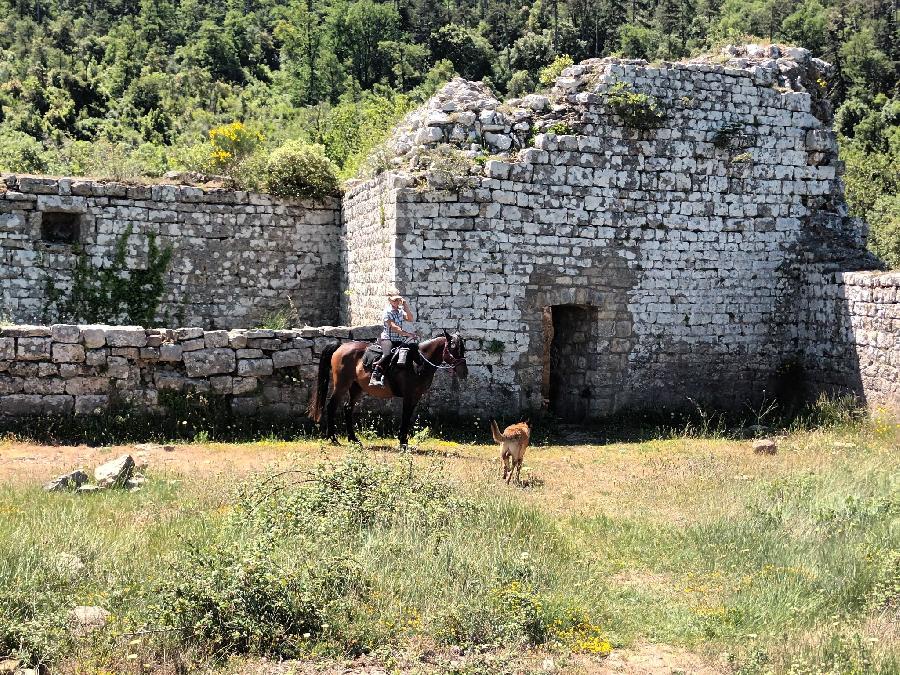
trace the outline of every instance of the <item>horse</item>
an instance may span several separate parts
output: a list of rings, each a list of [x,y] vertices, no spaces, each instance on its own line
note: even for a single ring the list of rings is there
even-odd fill
[[[338,405],[349,394],[345,410],[348,442],[359,443],[354,429],[353,410],[356,403],[363,394],[382,399],[398,397],[403,399],[403,403],[399,438],[401,449],[407,446],[410,422],[415,408],[421,398],[430,387],[437,370],[447,370],[464,380],[468,374],[463,340],[458,333],[451,335],[445,331],[440,335],[418,344],[418,352],[423,362],[417,373],[412,367],[389,368],[385,375],[385,385],[372,387],[369,383],[371,374],[363,368],[363,355],[371,343],[359,341],[331,344],[324,349],[319,362],[317,382],[308,409],[309,417],[321,425],[322,435],[334,443],[338,443],[334,418]]]

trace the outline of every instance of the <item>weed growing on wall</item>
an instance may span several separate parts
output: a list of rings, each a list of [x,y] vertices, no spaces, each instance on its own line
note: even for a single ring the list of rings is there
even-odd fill
[[[112,258],[108,263],[97,266],[83,248],[79,250],[70,288],[66,291],[61,290],[48,278],[45,290],[45,320],[151,326],[156,325],[156,313],[165,289],[164,277],[170,265],[172,254],[172,247],[159,248],[154,234],[147,234],[147,263],[144,269],[134,269],[129,266],[127,258],[129,238],[134,228],[129,225],[117,238]]]
[[[635,129],[646,130],[658,127],[665,117],[664,111],[659,101],[651,95],[635,91],[632,85],[626,82],[618,82],[611,86],[607,94],[607,103],[614,114],[620,117],[626,126]]]

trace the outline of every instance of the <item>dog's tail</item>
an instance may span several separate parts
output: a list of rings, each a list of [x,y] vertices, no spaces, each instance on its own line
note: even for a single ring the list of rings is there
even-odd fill
[[[498,427],[495,421],[491,419],[491,427],[493,438],[497,443],[501,443],[505,440],[503,436],[500,432]]]

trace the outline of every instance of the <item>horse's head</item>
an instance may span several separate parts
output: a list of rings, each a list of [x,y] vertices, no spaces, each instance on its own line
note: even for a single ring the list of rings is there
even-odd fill
[[[453,367],[453,373],[457,375],[462,379],[466,379],[468,374],[465,356],[465,348],[464,341],[458,333],[451,335],[444,330],[445,345],[443,355],[443,362]]]

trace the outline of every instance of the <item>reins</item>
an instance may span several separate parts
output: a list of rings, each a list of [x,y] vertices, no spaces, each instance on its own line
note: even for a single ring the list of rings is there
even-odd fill
[[[449,350],[449,341],[445,340],[444,349],[442,355],[442,362],[438,364],[431,362],[420,349],[419,354],[424,361],[433,367],[439,370],[451,370],[455,372],[456,367],[461,363],[466,361],[465,357],[455,357]]]

